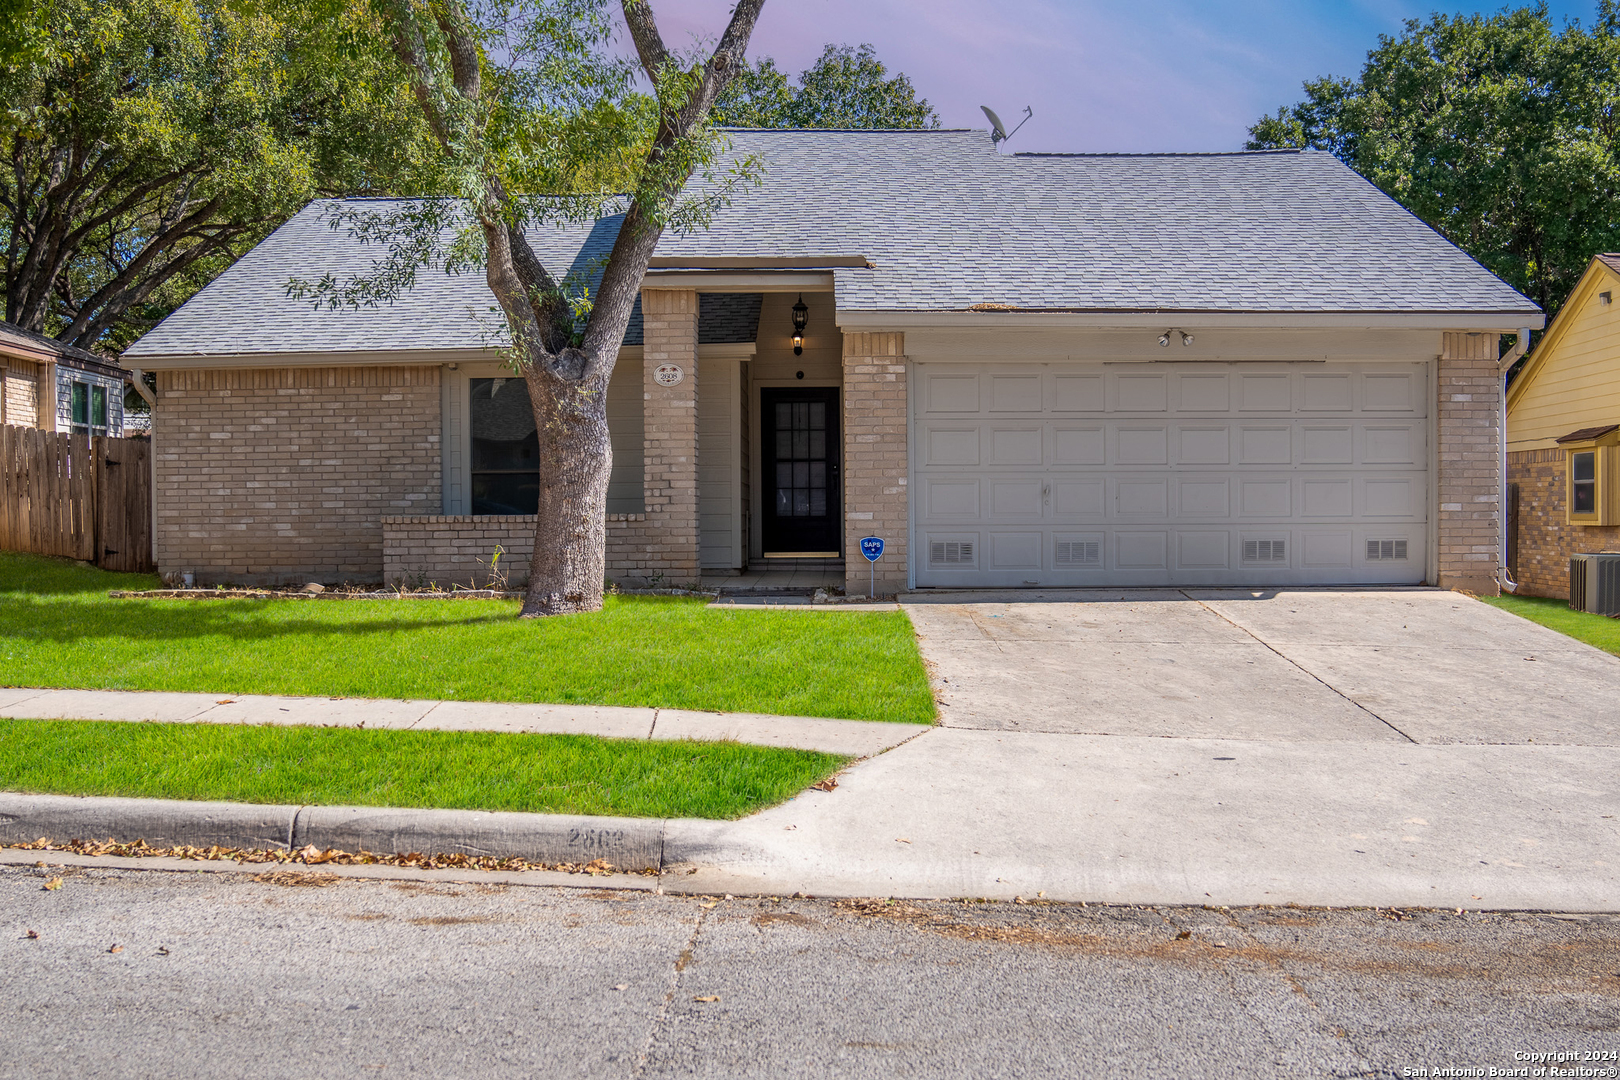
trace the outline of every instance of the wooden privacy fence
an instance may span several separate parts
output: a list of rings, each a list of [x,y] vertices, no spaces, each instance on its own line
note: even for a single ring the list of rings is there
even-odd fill
[[[153,570],[149,441],[53,432],[7,425],[0,428],[0,548],[89,561],[112,571],[148,571]]]

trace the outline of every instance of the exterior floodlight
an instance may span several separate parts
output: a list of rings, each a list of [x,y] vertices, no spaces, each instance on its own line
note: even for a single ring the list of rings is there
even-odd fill
[[[792,309],[793,343],[795,355],[802,355],[804,334],[808,319],[808,307],[804,304],[801,294]]]
[[[1158,344],[1162,347],[1168,347],[1170,340],[1170,332],[1167,331],[1158,337]]]
[[[1182,344],[1185,346],[1191,346],[1193,343],[1193,335],[1185,332],[1186,331],[1181,331]]]

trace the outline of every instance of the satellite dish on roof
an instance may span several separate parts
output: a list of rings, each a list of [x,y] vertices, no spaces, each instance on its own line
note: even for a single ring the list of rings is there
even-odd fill
[[[980,106],[992,126],[992,133],[993,145],[997,145],[1013,136],[1032,116],[1032,107],[1026,106],[1023,118],[1018,125],[1009,132],[997,114],[987,106]]]

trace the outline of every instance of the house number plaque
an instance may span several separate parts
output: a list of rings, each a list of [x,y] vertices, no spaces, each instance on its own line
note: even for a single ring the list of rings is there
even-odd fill
[[[663,364],[656,367],[654,373],[655,380],[660,386],[672,387],[681,383],[684,379],[684,371],[680,366],[673,364]]]

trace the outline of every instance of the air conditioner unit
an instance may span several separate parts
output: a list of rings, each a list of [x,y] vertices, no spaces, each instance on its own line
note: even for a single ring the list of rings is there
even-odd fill
[[[1607,615],[1620,615],[1620,553],[1584,553],[1570,556],[1570,587],[1569,602],[1571,609]]]

